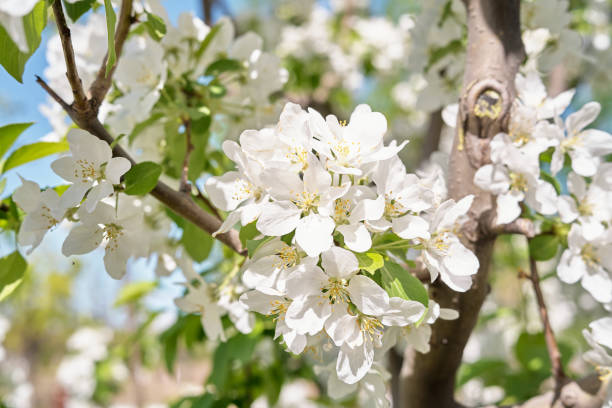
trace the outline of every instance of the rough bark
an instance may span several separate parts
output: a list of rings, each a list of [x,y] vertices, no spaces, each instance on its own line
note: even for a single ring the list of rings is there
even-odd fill
[[[448,186],[451,199],[459,199],[469,194],[474,194],[475,198],[462,234],[465,245],[474,251],[480,262],[480,267],[471,289],[464,293],[455,292],[439,281],[430,286],[430,296],[442,306],[459,310],[460,318],[453,321],[438,320],[434,325],[431,340],[431,351],[426,354],[415,354],[413,359],[407,359],[403,371],[402,406],[413,408],[447,408],[460,406],[454,401],[455,375],[461,363],[463,350],[476,323],[481,306],[488,292],[488,273],[495,235],[489,228],[491,214],[494,208],[494,198],[489,194],[478,189],[473,183],[474,172],[482,165],[489,161],[489,142],[496,133],[506,128],[514,94],[514,79],[524,55],[520,33],[519,10],[519,0],[494,1],[482,0],[464,0],[468,18],[468,39],[466,64],[456,135],[450,161]]]

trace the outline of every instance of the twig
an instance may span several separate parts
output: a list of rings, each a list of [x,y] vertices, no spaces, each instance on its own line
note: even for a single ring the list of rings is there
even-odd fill
[[[68,112],[68,110],[73,110],[73,108],[57,94],[54,90],[50,88],[46,82],[39,76],[35,74],[36,81],[49,95],[53,99],[66,111]]]
[[[87,109],[87,98],[83,90],[82,82],[76,66],[74,51],[71,40],[71,33],[66,21],[63,10],[61,1],[54,1],[52,7],[61,41],[67,70],[66,75],[72,89],[74,100],[73,106],[79,111],[83,111]]]
[[[203,13],[204,21],[206,25],[211,26],[212,24],[212,8],[214,0],[202,0],[202,9]]]
[[[530,273],[528,277],[532,283],[538,306],[540,316],[544,329],[546,343],[549,356],[551,363],[553,376],[555,380],[555,391],[558,392],[567,378],[562,366],[561,355],[558,345],[556,341],[552,327],[549,320],[547,308],[541,288],[540,283],[540,279],[538,274],[536,261],[530,256],[529,261],[530,269]]]
[[[204,196],[200,189],[196,186],[195,187],[195,188],[197,192],[197,196],[211,211],[219,220],[223,219],[220,214],[216,208],[210,201],[206,196]]]
[[[182,121],[185,129],[186,147],[185,155],[183,162],[182,171],[179,188],[179,191],[185,193],[191,193],[191,186],[188,179],[189,163],[190,157],[194,147],[191,140],[191,118],[186,118]]]
[[[108,56],[108,51],[104,58],[95,80],[90,87],[89,92],[91,96],[91,102],[93,109],[97,112],[98,109],[110,88],[112,83],[112,77],[119,61],[125,41],[129,33],[129,28],[133,21],[131,14],[133,0],[123,0],[122,4],[115,36],[115,51],[117,59],[110,72],[106,76],[106,64]]]
[[[171,188],[160,180],[150,194],[170,209],[193,223],[197,226],[210,234],[216,232],[223,222],[204,210],[192,200],[190,196],[179,192]],[[98,119],[96,115],[92,115],[90,110],[82,112],[77,111],[70,106],[66,104],[57,95],[41,78],[37,78],[37,82],[55,99],[63,106],[66,112],[77,125],[100,139],[112,145],[114,139]],[[238,253],[243,255],[247,253],[242,247],[237,231],[232,230],[226,233],[216,235],[216,238]],[[134,160],[118,143],[113,149],[113,155],[116,157],[123,157],[129,160],[133,166],[137,163]]]
[[[486,214],[486,220],[483,225],[486,231],[483,231],[485,235],[490,235],[495,236],[503,234],[517,234],[526,236],[528,238],[533,238],[535,235],[535,226],[531,220],[524,218],[519,218],[507,224],[496,224],[496,218],[495,211],[491,211]]]

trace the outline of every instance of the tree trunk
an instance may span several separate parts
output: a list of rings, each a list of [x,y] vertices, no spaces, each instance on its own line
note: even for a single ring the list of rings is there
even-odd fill
[[[473,175],[479,167],[489,161],[489,142],[498,132],[506,129],[511,108],[515,95],[514,78],[524,57],[520,28],[519,0],[490,1],[486,0],[464,0],[468,18],[468,40],[466,65],[455,139],[450,161],[448,181],[450,198],[457,200],[469,194],[475,194],[475,199],[462,233],[464,244],[476,254],[481,264],[471,289],[464,293],[455,292],[438,280],[430,288],[430,296],[443,307],[452,308],[460,312],[459,319],[452,321],[439,320],[432,326],[431,351],[426,354],[415,353],[414,358],[405,360],[402,382],[402,407],[417,408],[447,408],[460,406],[454,400],[455,376],[461,363],[463,350],[476,323],[481,306],[489,290],[487,279],[495,235],[488,230],[488,221],[494,208],[494,197],[478,189],[473,183]]]

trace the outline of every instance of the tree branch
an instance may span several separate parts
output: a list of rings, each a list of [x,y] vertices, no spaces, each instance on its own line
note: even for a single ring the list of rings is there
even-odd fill
[[[54,1],[52,6],[61,42],[67,71],[66,75],[73,93],[74,100],[73,105],[76,110],[83,111],[87,109],[87,98],[83,90],[82,81],[78,73],[76,65],[74,51],[71,40],[71,32],[67,24],[64,14],[61,1]]]
[[[117,66],[122,52],[123,46],[128,36],[130,27],[133,21],[131,14],[133,0],[123,0],[115,35],[115,52],[117,58],[115,64],[107,75],[106,72],[106,64],[108,56],[108,51],[104,58],[96,77],[89,90],[90,96],[90,102],[96,113],[110,88],[112,83],[112,77]]]
[[[201,5],[202,3],[202,9],[204,21],[206,25],[211,26],[212,24],[212,8],[214,0],[202,0]]]
[[[431,349],[427,354],[415,353],[414,358],[405,360],[402,402],[402,407],[419,408],[453,408],[459,406],[454,400],[455,376],[461,363],[463,350],[476,324],[480,309],[488,292],[488,274],[495,235],[483,233],[490,212],[494,210],[494,196],[479,189],[473,183],[474,174],[478,168],[489,160],[489,143],[495,134],[506,128],[514,94],[514,79],[524,55],[521,39],[519,14],[519,0],[492,1],[484,0],[464,0],[467,9],[468,23],[468,39],[466,63],[456,137],[450,159],[448,187],[451,198],[459,199],[471,193],[476,197],[468,214],[469,218],[462,231],[463,243],[478,256],[480,268],[469,291],[460,293],[451,290],[439,280],[430,285],[430,296],[443,307],[458,310],[460,319],[449,321],[439,320],[432,326]]]
[[[563,369],[559,348],[555,338],[553,330],[549,320],[547,308],[541,288],[539,275],[538,273],[536,261],[530,256],[529,258],[530,272],[529,276],[527,276],[532,283],[538,306],[538,308],[544,331],[547,348],[552,368],[552,372],[555,382],[555,392],[559,392],[562,385],[566,381],[567,377]]]
[[[222,223],[221,220],[208,213],[195,203],[190,196],[174,190],[160,180],[150,194],[170,209],[210,234],[218,230]],[[114,139],[99,121],[95,113],[90,109],[80,112],[75,109],[60,98],[41,78],[37,76],[37,82],[64,108],[66,112],[79,127],[111,145]],[[233,230],[226,233],[216,235],[216,238],[238,253],[244,255],[245,251],[242,247],[237,231]],[[123,157],[129,160],[132,165],[137,164],[134,160],[118,143],[113,149],[113,156],[118,157]]]

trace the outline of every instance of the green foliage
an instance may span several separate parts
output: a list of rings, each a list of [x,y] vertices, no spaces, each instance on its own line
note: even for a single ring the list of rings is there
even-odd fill
[[[23,23],[26,40],[28,47],[28,52],[21,52],[6,31],[4,27],[0,24],[0,63],[12,77],[21,83],[26,62],[37,49],[41,40],[41,34],[47,23],[47,6],[46,1],[40,1],[34,7],[31,12],[23,17]]]
[[[96,0],[80,0],[72,2],[65,0],[63,0],[63,5],[66,12],[70,18],[73,22],[77,22],[78,19],[92,8],[96,4]]]
[[[159,112],[153,114],[145,120],[135,125],[131,133],[129,134],[128,139],[130,143],[141,133],[147,128],[161,119],[165,116]]]
[[[537,261],[545,261],[553,258],[556,254],[558,249],[559,243],[559,239],[556,235],[546,234],[542,234],[544,235],[539,235],[529,240],[529,252],[531,257]]]
[[[53,154],[63,152],[68,150],[69,146],[67,142],[63,141],[61,142],[38,142],[22,146],[11,153],[4,163],[2,169],[2,173],[19,166]]]
[[[221,59],[214,62],[208,66],[205,72],[205,75],[210,76],[208,75],[217,76],[222,73],[227,72],[238,71],[244,68],[241,62],[237,60],[233,59]]]
[[[22,282],[27,266],[27,264],[25,260],[18,251],[16,251],[0,259],[0,301],[1,301],[8,297]]]
[[[164,37],[167,32],[167,29],[164,20],[158,16],[147,11],[145,11],[147,19],[144,23],[144,25],[151,38],[158,42]]]
[[[112,5],[111,0],[104,0],[104,5],[106,14],[108,46],[108,52],[106,68],[106,77],[109,73],[114,66],[116,62],[115,35],[116,15]]]
[[[125,193],[129,195],[145,195],[154,189],[161,174],[162,170],[161,166],[153,162],[147,161],[146,162],[142,162],[132,167],[124,176],[125,188]]]
[[[129,283],[123,286],[120,291],[115,301],[114,306],[116,307],[125,305],[129,303],[134,303],[138,301],[148,294],[157,287],[157,282],[153,281],[145,281],[141,282],[137,282]]]
[[[247,245],[248,241],[252,241],[256,236],[260,234],[256,227],[256,221],[255,221],[242,227],[239,232],[239,238],[243,247]]]
[[[19,123],[11,124],[0,127],[0,158],[8,151],[19,136],[28,128],[34,123],[31,122],[29,123]]]
[[[214,241],[210,234],[209,234],[190,222],[184,222],[183,234],[181,240],[184,248],[192,259],[197,262],[202,262],[208,257],[211,251]]]
[[[373,274],[378,270],[384,266],[384,259],[382,255],[378,253],[374,252],[370,252],[366,253],[355,253],[356,256],[359,262],[359,268],[366,271],[371,274]]]
[[[406,270],[396,263],[389,261],[385,261],[384,266],[380,269],[382,280],[382,286],[391,297],[399,297],[408,300],[415,300],[427,307],[429,297],[426,289],[420,281]]]

